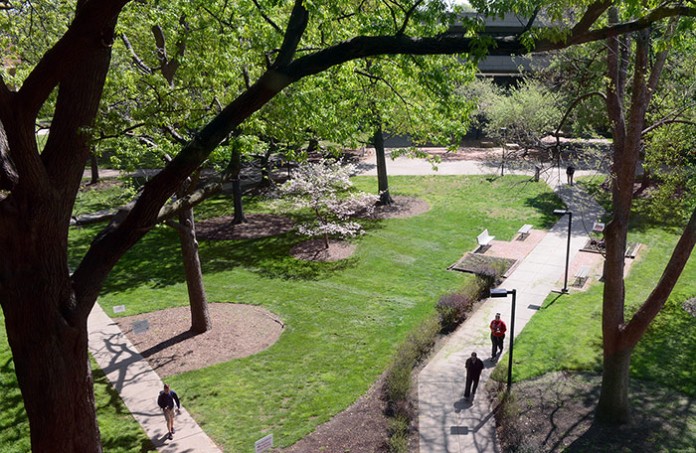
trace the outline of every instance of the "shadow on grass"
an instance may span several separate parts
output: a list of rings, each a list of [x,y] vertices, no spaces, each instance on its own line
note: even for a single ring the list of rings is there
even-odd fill
[[[601,384],[601,375],[584,373],[554,372],[529,381],[524,381],[515,385],[513,406],[506,408],[502,437],[504,445],[511,445],[526,451],[610,452],[623,451],[683,451],[696,443],[696,435],[693,424],[696,419],[696,408],[692,398],[646,381],[633,380],[630,385],[629,394],[632,407],[632,423],[624,425],[603,425],[594,421],[596,406],[599,399]],[[534,425],[534,430],[530,432],[529,425]]]
[[[650,327],[644,338],[640,341],[632,355],[631,368],[633,374],[641,378],[653,380],[691,396],[696,396],[696,369],[694,365],[696,361],[696,336],[688,334],[693,331],[694,318],[688,315],[680,306],[670,301],[668,305]]]
[[[526,199],[524,204],[538,211],[542,216],[542,223],[541,227],[545,229],[551,228],[558,220],[558,216],[553,213],[554,209],[557,209],[563,206],[563,203],[559,197],[553,192],[546,192]]]
[[[696,418],[695,400],[672,392],[668,389],[660,388],[650,382],[638,381],[631,385],[630,393],[632,408],[632,422],[626,425],[616,426],[594,423],[565,450],[569,452],[582,452],[593,451],[602,452],[631,451],[686,451],[696,445],[696,433],[690,426]]]
[[[240,267],[266,278],[309,280],[316,280],[324,278],[337,271],[353,267],[357,262],[356,257],[334,262],[315,262],[299,260],[290,256],[290,248],[307,239],[291,233],[252,240],[200,241],[199,253],[204,273],[221,272]],[[179,240],[175,233],[163,230],[149,232],[128,254],[123,257],[115,269],[111,273],[103,289],[103,293],[119,292],[149,283],[153,288],[161,288],[185,282]]]
[[[104,451],[136,451],[132,448],[136,445],[140,447],[137,451],[143,452],[158,451],[142,430],[134,427],[133,429],[120,429],[110,430],[108,435],[102,431],[102,446]],[[108,381],[105,375],[100,369],[96,368],[93,373],[95,392],[104,393],[108,394],[108,401],[104,404],[97,403],[97,412],[111,412],[119,416],[125,416],[130,417],[130,412],[124,405],[118,393]],[[114,421],[110,423],[118,423],[118,421]]]
[[[12,358],[8,357],[4,364],[0,368],[0,394],[3,396],[0,399],[0,431],[2,434],[0,437],[6,445],[12,445],[18,448],[16,451],[20,451],[23,445],[29,448],[29,428],[27,416],[24,407],[22,396],[14,381],[15,371]],[[5,375],[13,377],[12,379],[2,379]]]

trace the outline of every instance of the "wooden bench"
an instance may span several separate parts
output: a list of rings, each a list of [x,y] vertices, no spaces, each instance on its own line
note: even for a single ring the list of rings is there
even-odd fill
[[[519,238],[519,240],[523,240],[529,235],[531,230],[533,226],[530,224],[525,224],[518,230]]]
[[[476,251],[481,250],[490,245],[490,243],[494,240],[495,236],[490,236],[488,231],[486,228],[482,233],[477,236],[478,247]]]
[[[576,279],[576,286],[582,287],[587,279],[589,274],[590,268],[589,266],[585,265],[583,265],[578,269],[574,275]]]

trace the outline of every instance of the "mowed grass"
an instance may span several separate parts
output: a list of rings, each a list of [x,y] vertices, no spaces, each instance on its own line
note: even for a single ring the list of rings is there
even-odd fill
[[[516,338],[513,371],[513,379],[520,380],[538,376],[550,371],[568,370],[601,372],[602,363],[601,322],[603,285],[597,282],[587,291],[564,296],[552,295],[548,297],[543,307]],[[653,381],[692,396],[696,396],[696,369],[693,365],[696,361],[696,319],[681,307],[688,298],[696,297],[696,263],[691,259],[667,303],[636,348],[632,357],[632,373],[634,377]],[[647,296],[657,281],[677,239],[675,235],[655,228],[631,235],[631,239],[645,245],[626,282],[627,318]]]
[[[367,234],[354,240],[358,247],[355,256],[339,263],[308,263],[289,257],[289,248],[305,239],[292,233],[277,237],[243,241],[200,241],[200,252],[209,302],[257,304],[279,315],[287,326],[279,341],[267,350],[250,357],[175,376],[168,379],[204,430],[228,452],[251,451],[254,441],[272,432],[277,446],[289,446],[351,404],[363,394],[388,365],[397,346],[414,326],[431,314],[440,295],[460,288],[471,276],[445,270],[476,244],[475,238],[485,227],[499,239],[511,239],[524,222],[543,229],[556,220],[550,212],[561,204],[544,184],[530,183],[525,178],[441,177],[391,177],[391,193],[422,198],[432,206],[430,211],[414,218],[366,222]],[[99,302],[109,314],[115,305],[126,305],[126,315],[188,305],[177,234],[168,227],[159,227],[152,231],[123,258],[105,285]],[[214,200],[197,210],[199,218],[230,214],[230,200]],[[72,238],[83,251],[92,229],[75,230]],[[355,178],[358,188],[376,193],[376,178]],[[247,206],[247,213],[269,209],[254,199]]]

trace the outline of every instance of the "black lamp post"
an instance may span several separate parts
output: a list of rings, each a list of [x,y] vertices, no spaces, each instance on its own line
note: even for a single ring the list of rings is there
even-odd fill
[[[572,223],[572,212],[568,210],[562,209],[556,209],[552,212],[557,215],[562,216],[567,214],[569,219],[568,227],[567,242],[566,259],[565,270],[564,285],[561,291],[563,293],[568,293],[568,280],[569,260],[570,246]]]
[[[501,288],[495,288],[490,290],[490,298],[503,298],[510,294],[512,295],[511,325],[510,327],[509,356],[507,384],[507,392],[509,393],[511,387],[512,377],[513,358],[514,336],[514,328],[516,305],[516,289],[509,290]]]

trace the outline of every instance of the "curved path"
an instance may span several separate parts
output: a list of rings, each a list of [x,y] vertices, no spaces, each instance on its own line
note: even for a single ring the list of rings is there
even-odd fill
[[[465,379],[464,362],[475,350],[485,365],[478,388],[483,389],[486,381],[497,362],[507,363],[508,335],[503,353],[496,362],[490,359],[489,321],[499,312],[511,330],[511,297],[488,299],[448,338],[446,343],[430,360],[418,376],[418,398],[420,453],[498,452],[493,413],[494,409],[481,390],[470,402],[463,398]],[[499,286],[509,290],[516,289],[515,335],[519,333],[552,291],[563,286],[568,235],[568,217],[563,216]],[[555,191],[573,214],[569,258],[571,262],[577,253],[585,244],[594,222],[604,214],[602,208],[588,195],[576,186],[561,184],[560,179],[565,180],[565,173],[556,168],[541,175]],[[395,160],[387,159],[388,175],[493,174],[500,171],[496,165],[487,162],[462,160],[440,163],[436,172],[427,163],[416,159],[399,158]],[[377,175],[373,154],[360,165],[362,174]],[[533,175],[533,170],[506,170],[506,173]],[[591,174],[596,172],[576,171],[576,176]]]
[[[480,351],[479,356],[486,357],[490,344],[487,333],[487,326],[494,313],[501,312],[505,320],[510,319],[510,302],[506,299],[490,299],[449,337],[447,343],[419,374],[419,407],[420,453],[498,452],[492,409],[484,397],[476,397],[471,404],[462,399],[464,383],[463,364],[472,351]],[[90,315],[88,329],[90,351],[130,411],[160,452],[216,453],[221,451],[201,429],[183,407],[176,421],[177,431],[172,441],[167,440],[165,422],[155,400],[163,385],[161,380],[117,326],[96,303]],[[500,286],[518,290],[515,331],[519,332],[553,288],[557,288],[564,271],[567,219],[563,217]],[[560,171],[556,170],[542,175],[561,197],[574,214],[571,245],[571,258],[584,243],[594,221],[602,215],[600,207],[576,187],[559,186]],[[400,158],[386,162],[389,175],[426,175],[493,174],[500,171],[498,166],[489,162],[461,160],[440,163],[436,172],[425,160]],[[373,154],[358,165],[362,175],[377,175]],[[487,360],[479,385],[483,386],[494,364]],[[506,173],[531,174],[529,169],[505,169]],[[589,172],[575,171],[578,176]]]
[[[89,350],[134,417],[140,424],[158,451],[172,453],[176,452],[217,453],[222,452],[202,430],[188,413],[182,403],[181,412],[176,418],[175,423],[176,432],[172,441],[167,439],[167,430],[164,418],[156,402],[159,392],[163,387],[163,382],[122,332],[116,323],[109,318],[99,305],[95,304],[88,321],[89,339]]]

